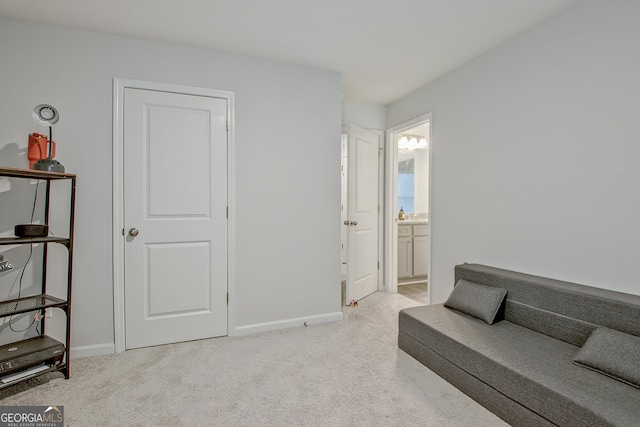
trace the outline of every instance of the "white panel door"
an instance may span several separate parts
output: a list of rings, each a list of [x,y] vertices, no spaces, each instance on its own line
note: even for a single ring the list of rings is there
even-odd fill
[[[124,161],[125,315],[126,349],[227,335],[227,103],[226,99],[126,88],[124,92]]]
[[[345,225],[348,229],[348,252],[346,294],[347,302],[354,300],[359,300],[378,290],[379,216],[379,137],[374,133],[350,124],[348,140],[348,190],[347,217],[349,225]]]

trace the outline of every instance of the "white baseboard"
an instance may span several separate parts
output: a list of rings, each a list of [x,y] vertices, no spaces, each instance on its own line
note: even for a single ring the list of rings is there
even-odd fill
[[[289,328],[304,326],[304,324],[311,325],[343,320],[343,312],[339,312],[329,313],[320,315],[310,316],[256,324],[241,326],[229,331],[229,336],[240,336]],[[115,354],[115,343],[107,343],[87,346],[72,347],[70,353],[72,359],[95,356],[108,355]]]
[[[107,344],[102,344],[85,346],[75,347],[71,347],[70,353],[71,359],[95,356],[108,355],[115,353],[115,346],[112,342]]]
[[[240,336],[263,332],[302,326],[306,323],[307,325],[324,323],[343,320],[343,312],[338,312],[330,313],[319,315],[282,320],[278,321],[268,322],[236,327],[228,332],[230,336]]]

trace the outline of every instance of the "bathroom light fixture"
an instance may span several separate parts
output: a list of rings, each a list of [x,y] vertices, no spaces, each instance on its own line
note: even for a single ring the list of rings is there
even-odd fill
[[[411,150],[416,149],[427,148],[428,145],[425,137],[421,135],[403,134],[399,136],[398,145],[398,149],[407,149]]]

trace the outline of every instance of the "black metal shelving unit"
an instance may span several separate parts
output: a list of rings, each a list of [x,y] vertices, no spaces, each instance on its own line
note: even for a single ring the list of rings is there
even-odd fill
[[[62,372],[67,380],[70,375],[69,364],[69,356],[71,329],[71,309],[74,223],[76,186],[76,178],[75,174],[0,167],[0,177],[22,178],[43,180],[46,184],[44,206],[44,223],[48,225],[51,190],[51,182],[57,180],[67,180],[70,184],[70,204],[68,237],[41,237],[31,238],[9,237],[0,238],[0,246],[19,245],[43,244],[41,293],[15,299],[0,301],[0,318],[33,311],[37,311],[55,307],[63,310],[66,315],[65,354],[63,359],[58,358],[48,366],[41,366],[34,374],[26,374],[18,379],[5,381],[0,378],[0,389],[36,376],[55,371]],[[68,251],[67,282],[66,297],[62,298],[47,294],[47,279],[48,245],[53,243],[65,246]],[[46,316],[42,316],[40,320],[41,336],[34,339],[36,340],[49,341],[53,340],[46,335]],[[13,343],[17,347],[22,341],[35,340],[31,338]]]

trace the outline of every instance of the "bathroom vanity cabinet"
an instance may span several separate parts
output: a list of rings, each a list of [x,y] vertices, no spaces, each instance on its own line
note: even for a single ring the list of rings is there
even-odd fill
[[[429,237],[427,224],[398,224],[398,280],[399,284],[403,284],[426,281],[428,274],[428,255],[429,245],[428,241]]]

